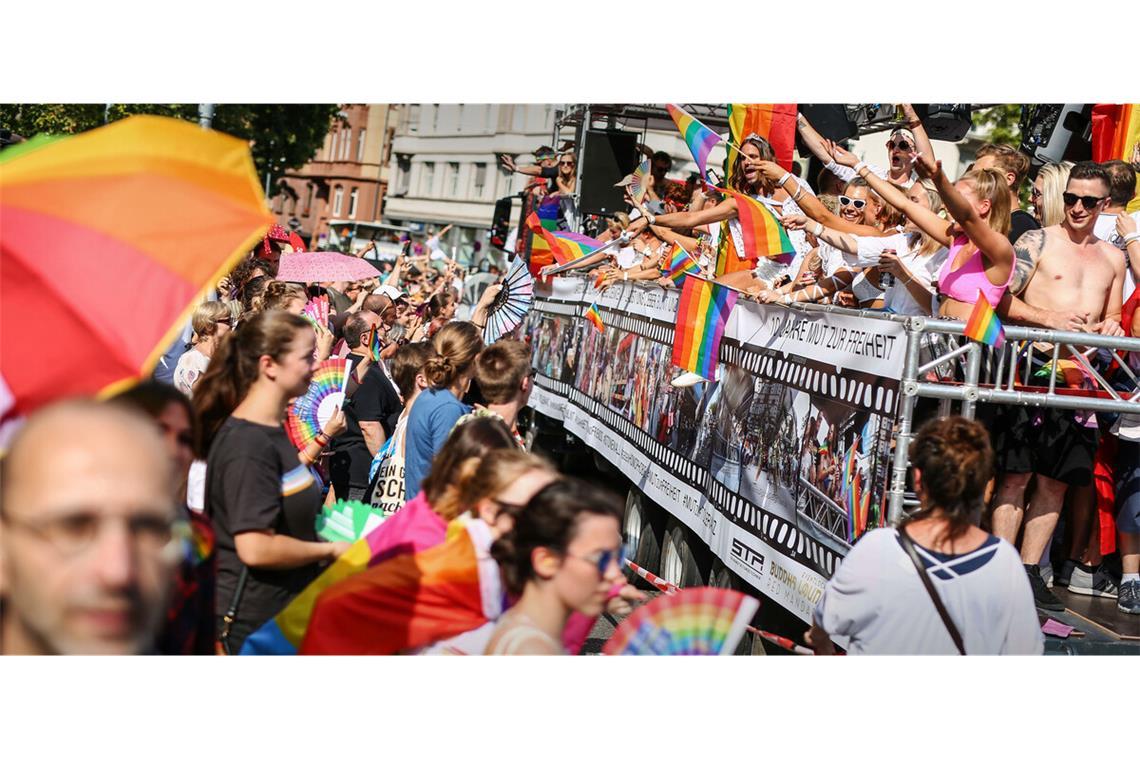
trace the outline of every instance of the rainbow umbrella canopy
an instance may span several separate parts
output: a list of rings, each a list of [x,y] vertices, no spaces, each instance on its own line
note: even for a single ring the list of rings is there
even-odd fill
[[[0,419],[20,417],[57,398],[82,394],[108,395],[151,370],[207,290],[262,238],[271,221],[246,142],[178,119],[140,115],[73,137],[35,139],[0,154]]]

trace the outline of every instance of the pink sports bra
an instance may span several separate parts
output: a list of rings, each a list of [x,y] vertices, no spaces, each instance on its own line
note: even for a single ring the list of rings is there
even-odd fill
[[[959,269],[954,270],[953,266],[958,253],[969,241],[968,237],[960,234],[953,242],[938,277],[938,290],[941,295],[968,304],[976,303],[978,289],[983,293],[991,305],[996,307],[1008,288],[1013,278],[1014,270],[1012,266],[1005,285],[994,285],[986,275],[981,251],[975,251]]]

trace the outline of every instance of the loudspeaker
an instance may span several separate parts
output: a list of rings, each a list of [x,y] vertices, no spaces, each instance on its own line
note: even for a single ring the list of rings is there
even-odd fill
[[[841,142],[857,136],[858,130],[857,125],[849,119],[846,109],[843,104],[799,104],[799,110],[807,119],[815,130],[825,138],[837,142]],[[805,145],[800,151],[801,155],[807,152]]]
[[[1035,169],[1047,163],[1055,163],[1065,160],[1076,161],[1091,160],[1091,104],[1041,104],[1024,107],[1021,122],[1022,139],[1021,150],[1031,156],[1031,164]]]
[[[969,104],[915,104],[914,108],[930,139],[943,141],[956,142],[964,138],[972,126],[971,111]]]
[[[490,244],[499,249],[503,248],[510,229],[510,216],[512,209],[513,195],[497,200],[494,210],[490,234]]]
[[[613,186],[637,167],[639,155],[637,149],[639,134],[635,132],[612,130],[589,130],[586,134],[583,150],[579,156],[582,172],[578,203],[580,213],[605,215],[625,210],[624,188]]]

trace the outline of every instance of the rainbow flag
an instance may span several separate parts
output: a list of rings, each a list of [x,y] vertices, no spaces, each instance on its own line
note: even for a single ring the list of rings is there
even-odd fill
[[[484,606],[479,562],[471,534],[468,527],[439,546],[414,554],[402,554],[328,587],[316,600],[299,651],[303,655],[388,655],[423,646],[479,628],[495,615]],[[500,600],[487,600],[497,606]]]
[[[727,287],[696,277],[689,276],[684,283],[678,308],[672,364],[710,380],[714,379],[720,342],[729,316],[737,298],[737,292]]]
[[[380,352],[383,347],[377,327],[373,326],[370,331],[368,342],[369,348],[373,362],[379,363],[381,360]]]
[[[710,152],[715,145],[722,141],[721,137],[679,107],[672,104],[667,104],[667,109],[697,163],[701,178],[707,178],[707,163]]]
[[[757,134],[768,140],[775,152],[776,162],[787,170],[792,170],[797,111],[797,104],[735,104],[729,104],[728,110],[730,133],[732,142],[742,146],[742,140],[750,134]],[[730,155],[726,157],[726,185],[731,177],[731,170],[735,157],[730,150]]]
[[[1003,327],[992,307],[979,288],[976,303],[967,322],[964,334],[970,339],[999,348],[1004,344],[1005,336]]]
[[[861,532],[858,527],[860,506],[860,485],[857,461],[857,450],[853,440],[847,451],[844,472],[843,488],[848,514],[848,542],[853,544],[855,539]]]
[[[1095,104],[1092,113],[1092,130],[1091,134],[1092,152],[1092,161],[1101,162],[1116,159],[1130,161],[1134,147],[1140,140],[1140,104]],[[1128,203],[1127,212],[1140,211],[1140,196],[1136,196]]]
[[[679,283],[685,278],[686,274],[700,275],[700,271],[699,267],[692,257],[680,245],[675,244],[672,256],[667,265],[665,276],[669,277],[674,283]]]
[[[722,188],[715,188],[736,200],[738,214],[745,250],[745,258],[753,262],[762,257],[772,258],[781,264],[790,264],[795,254],[795,249],[785,229],[771,210],[764,204],[752,199],[746,195]],[[718,277],[727,271],[726,260],[731,251],[723,250],[718,256],[716,273]]]
[[[600,332],[604,332],[605,326],[599,311],[595,303],[590,306],[586,311],[584,317]]]
[[[545,224],[537,214],[532,212],[527,221],[528,228],[537,235],[534,242],[538,243],[539,236],[558,264],[563,265],[582,258],[601,246],[600,242],[587,236],[570,232],[553,232],[545,228]],[[532,246],[532,253],[539,249]]]

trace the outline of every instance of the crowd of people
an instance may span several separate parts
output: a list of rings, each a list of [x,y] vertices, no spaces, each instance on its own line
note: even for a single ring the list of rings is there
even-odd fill
[[[319,539],[315,522],[324,505],[359,501],[385,514],[372,547],[381,547],[356,584],[448,544],[455,524],[465,526],[478,556],[501,573],[502,603],[485,627],[420,642],[410,652],[542,655],[577,651],[601,611],[626,612],[645,597],[622,577],[621,503],[603,489],[563,475],[528,448],[517,422],[535,381],[529,345],[509,338],[485,345],[483,331],[499,284],[465,302],[464,269],[441,252],[437,236],[364,281],[292,283],[276,279],[278,258],[292,249],[277,229],[219,282],[147,380],[107,402],[67,400],[34,414],[11,442],[0,480],[4,653],[239,653],[247,640],[327,571],[354,544]],[[691,253],[708,275],[721,248],[721,281],[764,303],[822,302],[965,320],[981,294],[1011,323],[1116,335],[1140,332],[1133,294],[1140,267],[1138,217],[1124,212],[1136,189],[1136,168],[1124,162],[1047,165],[1033,181],[1032,215],[1019,207],[1030,160],[1008,146],[986,145],[962,178],[948,179],[913,108],[904,106],[907,122],[888,136],[890,167],[872,167],[818,134],[801,114],[799,134],[825,165],[815,186],[777,165],[771,145],[759,134],[744,137],[732,163],[731,188],[776,210],[796,250],[790,265],[757,258],[742,242],[737,203],[701,182],[671,180],[669,155],[644,149],[651,166],[644,198],[628,194],[629,212],[614,213],[597,239],[622,243],[577,264],[600,267],[599,285],[639,279],[674,287],[665,270],[675,245]],[[818,652],[830,651],[832,635],[846,637],[852,652],[941,651],[961,637],[967,652],[1040,652],[1042,640],[1032,608],[1060,609],[1050,586],[1118,600],[1119,610],[1140,615],[1140,424],[1051,409],[1040,415],[1019,407],[999,413],[994,444],[979,424],[953,419],[928,423],[914,444],[915,487],[924,506],[899,530],[870,531],[829,581],[808,637]],[[918,633],[881,611],[919,593],[914,583],[882,583],[902,553],[922,558],[956,619],[989,621],[948,639],[936,621]],[[290,402],[306,393],[316,367],[329,357],[352,359],[344,404],[300,451],[282,426]],[[563,225],[575,224],[576,155],[542,148],[531,166],[503,157],[503,167],[532,176],[531,200],[557,199]],[[1120,577],[1112,577],[1099,549],[1092,470],[1097,459],[1114,462]],[[1049,580],[1047,551],[1066,503],[1066,551]],[[315,606],[326,626],[347,614],[332,596]],[[326,322],[304,316],[309,300],[324,296],[331,307]]]

